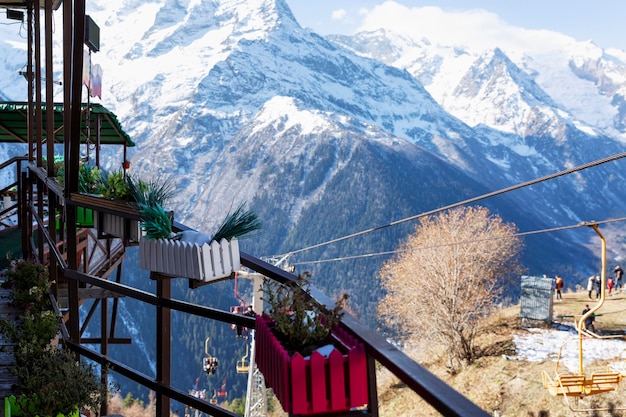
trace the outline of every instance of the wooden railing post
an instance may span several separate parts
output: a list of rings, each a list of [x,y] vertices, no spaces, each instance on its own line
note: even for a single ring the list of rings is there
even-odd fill
[[[156,367],[156,381],[169,387],[171,380],[171,309],[163,307],[161,303],[157,302],[156,309],[156,356],[157,360]],[[156,290],[158,299],[166,298],[167,299],[171,298],[171,279],[160,277],[154,271],[150,277],[156,280]],[[170,398],[164,394],[159,392],[156,397],[156,417],[169,417],[170,413]]]
[[[109,355],[109,351],[108,347],[109,343],[108,326],[108,298],[104,298],[100,300],[101,316],[101,334],[100,353],[105,357]],[[100,415],[104,416],[108,414],[108,391],[100,406]],[[108,370],[106,366],[101,366],[101,383],[104,386],[108,386]]]
[[[377,388],[376,367],[376,362],[372,355],[368,354],[366,355],[367,361],[368,387],[369,398],[368,405],[368,409],[370,413],[371,417],[378,417],[378,392]]]
[[[18,224],[21,228],[22,232],[22,255],[24,259],[28,259],[32,258],[33,252],[32,248],[30,245],[30,238],[32,235],[32,222],[33,218],[28,209],[27,211],[28,201],[28,192],[27,185],[29,180],[27,171],[22,172],[21,170],[22,164],[18,162],[18,169],[17,174],[19,179],[18,188]]]

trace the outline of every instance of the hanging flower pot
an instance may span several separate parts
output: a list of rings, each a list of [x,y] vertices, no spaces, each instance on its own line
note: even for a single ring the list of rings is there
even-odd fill
[[[98,213],[94,218],[94,225],[98,230],[99,234],[105,236],[111,236],[120,238],[126,241],[131,241],[138,242],[141,237],[141,229],[139,220],[134,220],[108,213]]]
[[[84,228],[90,228],[94,227],[94,214],[92,209],[78,206],[76,208],[76,226]],[[56,230],[60,230],[60,218],[61,212],[57,209],[55,218],[56,226]]]
[[[94,227],[94,221],[93,210],[91,209],[78,206],[76,209],[76,225],[80,227]]]
[[[173,239],[151,239],[145,238],[140,240],[140,268],[172,276],[188,278],[208,282],[227,277],[240,268],[240,259],[238,243],[237,239],[228,240],[223,239],[219,242],[214,240],[208,243],[200,244]]]
[[[333,351],[326,357],[316,351],[306,358],[296,352],[292,357],[276,337],[270,327],[272,319],[265,315],[257,315],[255,330],[256,363],[259,370],[263,373],[266,382],[273,390],[285,412],[298,415],[315,415],[340,412],[368,405],[368,386],[366,353],[363,345],[342,328],[336,327],[332,333],[338,342]]]

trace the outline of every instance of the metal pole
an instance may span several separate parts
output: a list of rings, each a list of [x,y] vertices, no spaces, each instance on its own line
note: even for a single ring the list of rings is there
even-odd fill
[[[600,301],[592,308],[589,311],[582,315],[578,324],[579,364],[579,373],[583,375],[583,334],[582,330],[586,319],[591,316],[602,307],[605,300],[606,292],[605,287],[606,289],[606,242],[603,234],[599,231],[598,224],[588,224],[588,226],[592,228],[601,239],[601,274],[600,297]]]

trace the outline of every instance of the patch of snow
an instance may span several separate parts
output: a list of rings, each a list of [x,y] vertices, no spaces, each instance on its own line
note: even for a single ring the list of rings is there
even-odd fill
[[[516,349],[518,359],[533,362],[539,362],[549,360],[556,361],[560,351],[561,355],[560,361],[566,369],[572,372],[577,372],[579,368],[578,334],[572,327],[562,326],[558,329],[539,329],[533,328],[527,329],[526,333],[514,335],[513,339]],[[620,339],[599,339],[583,337],[583,368],[597,360],[607,360],[616,359],[614,368],[624,368],[626,357],[626,342]]]
[[[278,131],[285,131],[298,124],[302,130],[301,134],[312,134],[328,126],[328,122],[322,117],[312,112],[299,110],[293,98],[277,96],[268,101],[263,107],[259,113],[257,119],[258,123],[253,130],[252,134],[257,133],[271,124],[275,124]],[[290,115],[285,119],[283,115]],[[282,128],[278,126],[283,124]]]
[[[510,167],[510,163],[509,159],[495,158],[488,155],[485,157],[491,162],[505,170],[509,168]]]
[[[574,121],[574,124],[578,130],[582,131],[587,134],[591,136],[597,136],[598,134],[596,130],[592,127],[584,124],[578,121]]]

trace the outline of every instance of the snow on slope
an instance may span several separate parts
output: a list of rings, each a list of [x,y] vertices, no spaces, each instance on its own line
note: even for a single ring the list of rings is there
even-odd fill
[[[578,335],[572,328],[554,329],[546,329],[530,328],[524,333],[514,334],[513,341],[516,347],[517,359],[533,362],[540,362],[548,360],[554,360],[561,352],[561,364],[571,372],[578,372],[579,366]],[[620,338],[610,339],[599,339],[583,338],[583,365],[586,366],[598,360],[620,359],[615,369],[623,370],[626,357],[626,342]]]
[[[446,12],[436,7],[406,7],[393,2],[386,2],[371,12],[361,28],[362,32],[346,42],[346,37],[338,37],[341,43],[347,43],[362,53],[408,71],[422,81],[427,90],[452,114],[471,125],[482,123],[507,132],[512,132],[510,125],[499,125],[489,120],[477,121],[475,112],[469,114],[466,103],[458,106],[453,91],[477,59],[486,52],[499,48],[518,66],[522,69],[561,107],[586,125],[593,126],[615,137],[623,138],[625,134],[623,102],[625,86],[626,63],[624,51],[604,51],[592,42],[577,42],[572,38],[559,33],[543,30],[529,30],[508,25],[493,14],[485,12]],[[576,73],[574,67],[582,62],[596,64],[602,75]],[[403,26],[400,22],[411,22],[410,26]],[[607,83],[613,87],[606,89]]]

